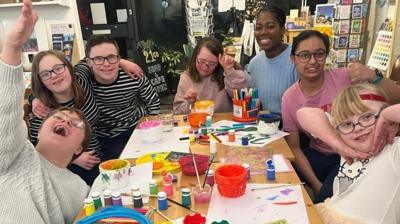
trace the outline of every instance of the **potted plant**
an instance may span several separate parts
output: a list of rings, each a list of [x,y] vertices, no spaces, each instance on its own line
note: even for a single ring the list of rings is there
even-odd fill
[[[171,49],[163,49],[161,54],[161,58],[166,70],[167,75],[168,79],[169,87],[172,93],[176,93],[176,92],[180,77],[180,75],[183,71],[178,69],[178,67],[181,63],[184,56],[182,52],[173,50]]]

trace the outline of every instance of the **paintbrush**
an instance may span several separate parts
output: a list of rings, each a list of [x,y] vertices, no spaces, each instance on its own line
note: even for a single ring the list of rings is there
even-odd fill
[[[192,158],[194,165],[195,170],[198,183],[199,186],[202,192],[203,189],[200,181],[197,165],[195,159],[195,157],[191,150],[190,146],[189,149],[189,150],[192,155]]]
[[[264,187],[256,188],[251,189],[251,191],[264,190],[270,189],[274,189],[284,187],[293,186],[300,185],[304,185],[305,183],[306,182],[301,182],[299,183],[289,183],[283,184],[285,183],[280,184],[276,184],[276,186],[268,186]]]
[[[211,132],[210,134],[218,143],[222,143],[221,139],[218,138],[215,134]]]
[[[212,156],[210,161],[208,165],[208,167],[206,171],[204,180],[202,185],[202,189],[203,189],[206,183],[207,177],[207,175],[209,171],[211,164],[212,164],[215,157],[213,156]]]
[[[199,213],[199,212],[195,210],[180,203],[172,199],[168,198],[167,199],[167,200],[173,203],[186,209],[194,213]]]
[[[176,224],[174,221],[160,211],[152,206],[150,206],[150,208],[166,220],[172,223],[172,224]]]

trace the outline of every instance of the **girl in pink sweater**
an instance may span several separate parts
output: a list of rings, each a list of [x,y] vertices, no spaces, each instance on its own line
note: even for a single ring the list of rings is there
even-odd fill
[[[228,112],[232,111],[232,103],[231,94],[233,89],[248,88],[248,75],[242,70],[236,70],[239,66],[234,60],[233,58],[225,54],[221,43],[214,38],[206,37],[199,41],[194,50],[187,69],[180,77],[180,79],[173,104],[174,114],[186,114],[190,113],[190,106],[197,100],[214,100],[214,112]]]

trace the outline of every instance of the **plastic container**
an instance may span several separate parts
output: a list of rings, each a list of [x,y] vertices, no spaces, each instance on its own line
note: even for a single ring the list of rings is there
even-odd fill
[[[217,168],[214,174],[215,178],[215,181],[217,185],[218,192],[223,196],[231,198],[239,197],[245,193],[247,177],[247,171],[243,166],[234,164],[230,164],[226,165],[223,165]]]
[[[194,104],[194,108],[195,112],[203,112],[208,114],[212,116],[214,112],[214,101],[210,100],[199,100],[201,101],[196,101]]]
[[[193,161],[192,155],[186,155],[188,156],[183,156],[179,159],[179,163],[181,167],[182,173],[189,176],[196,176],[196,173]],[[199,175],[203,175],[206,171],[208,167],[208,163],[209,157],[205,155],[194,155]]]
[[[212,188],[207,184],[206,183],[203,189],[201,189],[197,184],[197,186],[192,188],[192,190],[194,198],[195,203],[209,203],[211,199],[212,192]]]
[[[183,220],[183,224],[205,224],[206,222],[206,217],[205,217],[198,213],[197,213],[190,215],[186,215]]]
[[[192,128],[197,128],[201,126],[199,125],[205,125],[206,123],[206,118],[208,115],[208,113],[202,112],[193,112],[188,115],[188,119],[189,123]]]
[[[276,114],[261,114],[257,117],[258,123],[257,128],[259,133],[261,134],[270,135],[274,134],[278,131],[279,127],[280,119],[281,119],[280,115]]]
[[[140,129],[143,136],[143,141],[151,143],[154,142],[160,141],[162,136],[163,127],[162,126],[162,122],[159,120],[151,120],[149,121],[145,121],[139,124],[139,129]]]
[[[259,109],[260,108],[251,109],[253,110],[247,110],[247,104],[248,104],[246,100],[233,100],[233,113],[232,120],[240,122],[250,122],[255,121],[257,120],[257,116]]]

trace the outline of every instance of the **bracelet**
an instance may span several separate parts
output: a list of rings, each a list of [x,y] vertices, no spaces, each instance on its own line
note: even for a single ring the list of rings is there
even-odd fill
[[[380,70],[376,69],[375,70],[376,77],[375,78],[371,83],[374,84],[379,84],[383,78],[382,72]]]

